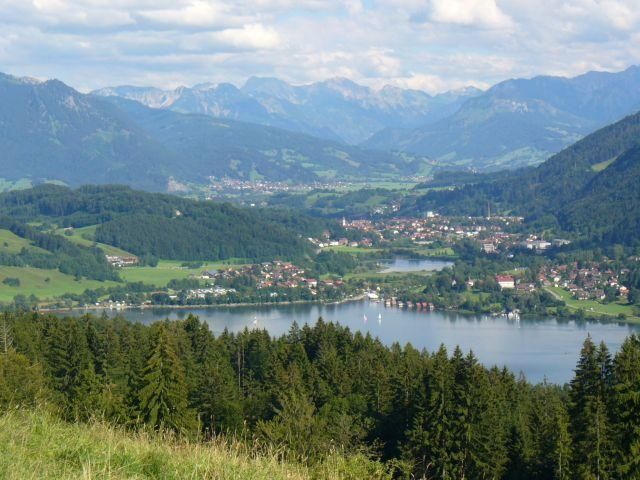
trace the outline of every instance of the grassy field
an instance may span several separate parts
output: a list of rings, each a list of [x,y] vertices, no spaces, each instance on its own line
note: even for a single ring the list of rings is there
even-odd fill
[[[116,247],[94,241],[95,233],[97,225],[85,227],[71,230],[71,235],[66,234],[65,229],[59,229],[55,232],[63,236],[68,240],[80,245],[89,247],[96,246],[104,251],[105,255],[116,256],[131,256],[132,254]]]
[[[359,255],[364,255],[372,253],[376,253],[382,250],[377,248],[359,247],[355,247],[344,245],[339,246],[329,246],[324,248],[323,250],[328,250],[338,252],[349,253]]]
[[[44,252],[44,250],[38,248],[32,245],[30,241],[16,235],[8,230],[0,229],[0,252],[12,254],[19,253],[23,248],[27,248],[36,249]]]
[[[185,262],[166,260],[161,260],[156,267],[130,267],[124,268],[119,272],[122,279],[128,282],[142,282],[160,287],[165,287],[170,280],[183,279],[189,278],[194,275],[198,275],[204,270],[213,270],[241,265],[238,260],[230,260],[226,262],[222,262],[208,263],[196,269],[191,269],[181,266]]]
[[[28,296],[34,295],[43,300],[50,299],[65,293],[81,293],[87,289],[95,289],[101,287],[107,287],[116,285],[116,282],[101,282],[93,280],[83,279],[76,281],[74,277],[63,274],[57,270],[47,270],[28,267],[16,267],[0,266],[0,302],[11,302],[16,295],[21,294]],[[16,287],[11,287],[2,283],[3,279],[8,278],[16,278],[20,280],[20,286]]]
[[[636,321],[640,321],[640,317],[635,315],[634,309],[631,305],[614,302],[614,303],[605,304],[594,300],[578,300],[573,297],[571,293],[559,287],[545,287],[545,289],[566,303],[567,307],[573,310],[584,310],[587,315],[591,314],[613,316],[617,316],[624,313],[628,320]]]
[[[433,249],[425,248],[415,248],[415,252],[421,255],[437,257],[455,257],[456,255],[453,249],[449,247],[442,248],[431,248]]]
[[[275,451],[264,449],[259,454],[238,443],[228,444],[220,440],[204,444],[190,443],[151,433],[132,433],[98,422],[87,424],[66,424],[43,411],[33,412],[13,410],[0,415],[0,478],[60,480],[83,479],[164,479],[250,480],[357,479],[363,478],[372,479],[391,478],[380,465],[360,456],[347,458],[332,454],[323,464],[312,467],[283,462]]]
[[[10,181],[0,177],[0,193],[12,190],[18,190],[27,189],[32,187],[32,182],[28,179],[22,179],[15,181]]]

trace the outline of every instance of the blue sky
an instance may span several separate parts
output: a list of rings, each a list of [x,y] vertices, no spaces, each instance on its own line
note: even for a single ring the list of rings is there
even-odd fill
[[[0,0],[0,71],[39,78],[58,78],[82,90],[121,84],[152,85],[167,88],[204,82],[229,82],[240,85],[251,75],[274,76],[298,84],[339,76],[378,88],[385,84],[425,90],[432,93],[468,86],[486,87],[507,78],[546,74],[572,76],[590,70],[618,71],[640,62],[640,0],[252,0],[223,1],[215,0]]]

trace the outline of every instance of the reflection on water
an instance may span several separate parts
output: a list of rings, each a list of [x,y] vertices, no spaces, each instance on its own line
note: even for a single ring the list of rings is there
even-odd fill
[[[388,345],[397,342],[401,344],[411,343],[415,348],[433,351],[443,344],[451,351],[457,344],[465,351],[472,350],[484,365],[507,366],[516,373],[523,372],[532,382],[542,381],[545,377],[552,382],[563,383],[571,378],[582,342],[589,333],[595,342],[605,341],[612,350],[617,350],[624,338],[632,333],[640,333],[640,326],[612,323],[566,321],[549,318],[524,318],[518,321],[497,317],[466,315],[450,312],[427,312],[387,308],[383,304],[365,301],[341,304],[323,305],[298,304],[294,305],[213,308],[127,310],[123,315],[132,321],[147,323],[167,318],[180,319],[191,313],[206,321],[214,333],[219,334],[225,329],[236,332],[248,328],[264,328],[276,337],[286,333],[294,322],[313,324],[319,317],[342,324],[352,330],[370,334]],[[116,311],[106,311],[111,315],[117,315]]]
[[[387,262],[382,262],[383,268],[382,273],[403,272],[435,271],[441,270],[446,267],[452,266],[454,264],[448,261],[424,259],[419,260],[417,259],[395,258],[394,260]]]

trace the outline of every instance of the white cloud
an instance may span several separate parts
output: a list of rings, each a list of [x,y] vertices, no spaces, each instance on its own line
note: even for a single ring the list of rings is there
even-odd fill
[[[476,26],[494,28],[511,28],[513,24],[510,18],[502,12],[496,3],[496,0],[431,0],[430,5],[430,18],[436,22],[456,24],[468,26]]]
[[[505,78],[543,74],[575,75],[591,68],[617,70],[640,61],[640,14],[637,0],[546,0],[542,3],[525,0],[104,0],[0,0],[0,66],[12,74],[60,78],[75,86],[90,88],[122,83],[152,83],[161,87],[206,81],[242,83],[250,75],[278,76],[295,83],[309,82],[341,75],[372,86],[391,84],[436,92],[466,85],[487,86]]]
[[[227,24],[232,20],[229,16],[230,8],[221,2],[198,0],[177,8],[155,9],[141,10],[138,13],[142,18],[163,24],[177,26],[206,27],[218,27]]]
[[[272,49],[278,47],[281,41],[279,34],[274,28],[266,27],[261,24],[250,24],[237,29],[228,29],[215,33],[214,37],[218,39],[222,42],[240,48],[265,49]]]

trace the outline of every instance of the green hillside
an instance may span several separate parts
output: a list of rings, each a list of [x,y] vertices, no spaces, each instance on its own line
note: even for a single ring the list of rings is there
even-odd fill
[[[362,457],[349,457],[331,456],[322,464],[311,467],[283,462],[275,449],[266,449],[257,453],[239,443],[226,444],[223,439],[205,443],[191,443],[152,433],[133,433],[99,422],[84,424],[69,424],[59,420],[44,410],[32,411],[11,410],[0,416],[0,477],[9,479],[32,478],[57,480],[76,479],[161,479],[165,480],[192,479],[231,480],[242,479],[263,480],[348,479],[366,478],[375,479],[389,478],[380,466]]]
[[[277,258],[301,258],[311,252],[311,246],[304,238],[320,236],[324,230],[339,227],[327,221],[319,221],[303,215],[283,210],[242,208],[227,204],[189,200],[169,195],[147,193],[117,186],[85,187],[76,190],[54,185],[44,185],[31,189],[0,194],[0,216],[5,215],[20,223],[54,224],[58,226],[55,236],[60,242],[93,249],[94,241],[102,253],[129,252],[140,257],[151,256],[164,259],[185,260],[222,260],[232,258],[243,258],[262,261]],[[65,236],[64,227],[72,227],[71,236]]]
[[[0,303],[10,303],[16,295],[23,295],[27,297],[33,295],[42,300],[49,300],[67,293],[79,294],[88,289],[107,288],[117,284],[112,281],[100,281],[83,278],[76,278],[71,275],[64,274],[56,269],[42,269],[25,266],[21,267],[0,265]],[[19,285],[11,286],[3,283],[6,278],[19,279]]]
[[[92,225],[71,230],[57,229],[55,233],[60,235],[64,235],[66,239],[76,244],[88,247],[96,246],[106,254],[104,255],[119,256],[130,256],[132,254],[116,247],[95,241],[95,233],[99,225]]]
[[[536,168],[525,169],[504,175],[500,178],[477,183],[453,190],[433,191],[422,196],[406,207],[407,211],[437,210],[442,213],[457,214],[484,215],[489,205],[493,212],[502,212],[524,216],[528,222],[574,233],[583,239],[633,244],[639,237],[639,226],[640,206],[638,194],[640,185],[640,112],[592,134],[554,156]]]
[[[0,159],[0,167],[3,177],[9,180],[15,180],[27,177],[37,181],[58,179],[73,184],[92,182],[97,183],[132,182],[141,187],[156,189],[165,187],[167,176],[178,173],[180,165],[176,158],[147,136],[143,131],[111,104],[101,99],[84,95],[56,80],[39,83],[0,74],[0,97],[3,107],[0,111],[0,147],[3,153]],[[164,168],[174,165],[170,172]]]
[[[0,252],[3,253],[15,254],[20,252],[23,248],[30,249],[36,249],[30,241],[18,236],[12,232],[8,230],[4,229],[0,229]]]

